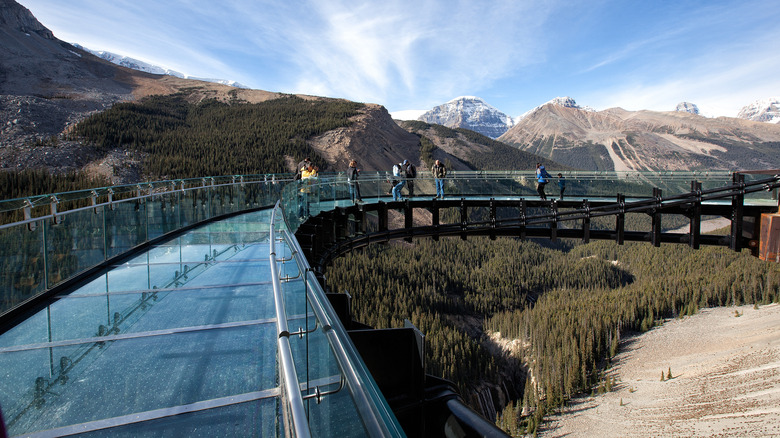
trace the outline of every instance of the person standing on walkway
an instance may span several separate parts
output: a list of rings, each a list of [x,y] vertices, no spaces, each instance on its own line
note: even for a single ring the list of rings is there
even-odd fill
[[[409,193],[409,197],[414,197],[414,179],[416,178],[417,174],[416,166],[412,163],[408,161],[405,161],[406,165],[405,174],[407,180],[406,185]]]
[[[537,191],[539,195],[542,200],[546,200],[545,187],[548,182],[550,177],[549,173],[545,169],[545,168],[541,163],[537,163],[536,172],[536,176],[538,185],[537,187]]]
[[[347,178],[350,196],[353,203],[363,202],[360,193],[359,185],[357,181],[359,174],[359,169],[357,169],[357,160],[353,160],[349,163],[349,167],[347,173]]]
[[[302,173],[308,166],[311,162],[310,158],[309,157],[305,157],[302,161],[298,163],[296,170],[295,180],[301,180],[302,178]]]
[[[560,195],[560,200],[563,200],[566,187],[566,180],[562,173],[558,173],[558,184]]]
[[[309,216],[309,200],[313,184],[316,180],[318,176],[318,168],[311,163],[308,163],[306,167],[302,169],[302,173],[299,191],[299,217],[303,220]]]
[[[444,179],[446,176],[447,171],[446,167],[442,164],[440,160],[436,160],[434,164],[431,169],[435,181],[436,191],[436,198],[440,199],[444,197]]]
[[[402,200],[401,191],[405,184],[405,166],[409,163],[406,159],[403,163],[399,163],[393,166],[393,175],[394,179],[393,181],[395,184],[392,189],[393,200],[396,201]]]

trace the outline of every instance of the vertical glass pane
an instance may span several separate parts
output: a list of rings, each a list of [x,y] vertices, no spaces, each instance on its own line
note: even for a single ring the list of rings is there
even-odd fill
[[[0,296],[0,313],[4,312],[24,301],[44,291],[46,287],[44,263],[44,248],[43,241],[44,231],[43,220],[32,223],[34,230],[31,231],[29,225],[20,225],[0,230],[0,280],[2,287],[2,296]]]
[[[96,213],[91,209],[68,214],[62,217],[63,221],[57,224],[46,221],[44,225],[46,236],[47,266],[49,287],[56,285],[76,274],[93,266],[105,260],[105,237],[103,225],[103,215]]]
[[[142,243],[147,240],[147,218],[146,205],[137,201],[129,201],[127,202],[118,202],[108,206],[103,207],[106,223],[107,257],[112,257],[121,254]]]

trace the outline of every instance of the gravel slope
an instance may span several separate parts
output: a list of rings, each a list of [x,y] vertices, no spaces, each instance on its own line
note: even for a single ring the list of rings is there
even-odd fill
[[[693,316],[671,320],[645,334],[624,340],[610,374],[618,379],[617,389],[603,396],[578,398],[562,413],[545,422],[539,436],[547,437],[780,437],[780,304],[771,304],[756,310],[751,306],[705,309]],[[671,369],[672,379],[661,380],[661,374],[666,375]]]

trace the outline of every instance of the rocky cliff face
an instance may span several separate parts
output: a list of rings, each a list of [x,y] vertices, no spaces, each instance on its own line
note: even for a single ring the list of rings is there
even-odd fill
[[[776,168],[780,165],[780,130],[777,125],[747,121],[735,118],[707,118],[685,112],[628,111],[616,108],[595,112],[548,103],[528,115],[498,139],[527,151],[573,167],[588,170],[707,170],[711,169],[742,170]]]
[[[366,104],[361,114],[354,119],[352,125],[330,131],[309,141],[310,145],[327,161],[334,171],[346,171],[352,158],[358,161],[358,167],[365,171],[390,171],[395,163],[402,162],[407,159],[413,162],[419,167],[420,150],[418,137],[405,131],[394,122],[385,108],[379,105],[371,104]]]
[[[55,39],[53,33],[38,21],[27,8],[25,8],[13,0],[0,0],[0,26],[7,26],[13,30],[25,33],[34,33],[46,39]]]
[[[451,101],[433,108],[422,115],[417,119],[429,123],[433,123],[452,128],[463,128],[471,130],[492,138],[496,138],[506,132],[512,124],[512,118],[506,115],[479,98],[467,96],[456,98]]]

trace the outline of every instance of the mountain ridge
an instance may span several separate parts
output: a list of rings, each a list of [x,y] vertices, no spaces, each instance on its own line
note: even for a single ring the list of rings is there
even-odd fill
[[[613,108],[601,111],[589,111],[549,104],[536,109],[498,139],[535,154],[572,166],[592,170],[705,170],[709,169],[742,170],[780,167],[780,126],[728,117],[710,118],[685,112],[628,111],[621,108]]]

